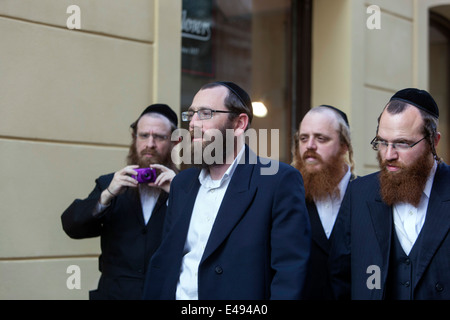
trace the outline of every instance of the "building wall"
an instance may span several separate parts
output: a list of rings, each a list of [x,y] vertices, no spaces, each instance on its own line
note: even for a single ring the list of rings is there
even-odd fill
[[[181,1],[173,0],[1,0],[0,5],[0,129],[0,245],[0,299],[86,299],[89,291],[98,285],[97,257],[100,252],[99,239],[72,240],[61,230],[60,215],[75,198],[85,198],[94,186],[94,179],[102,174],[115,171],[124,166],[130,138],[128,127],[148,104],[159,102],[169,103],[178,113],[180,103]],[[313,0],[313,18],[312,105],[331,104],[343,109],[349,115],[355,152],[356,174],[363,175],[377,170],[375,155],[369,144],[375,133],[377,117],[392,94],[402,88],[412,86],[428,89],[428,8],[438,5],[450,5],[450,0]],[[366,11],[369,4],[381,7],[381,30],[371,30],[365,25],[369,15]],[[71,14],[65,11],[72,4],[81,8],[81,30],[69,30],[65,24]],[[67,270],[72,265],[78,266],[81,273],[81,289],[68,289],[67,282],[71,275]]]
[[[362,175],[376,171],[378,167],[376,156],[369,143],[375,135],[378,116],[392,95],[398,90],[408,87],[416,87],[429,90],[428,68],[428,9],[435,5],[450,4],[449,0],[372,0],[368,1],[362,0],[313,0],[313,62],[312,105],[331,104],[343,109],[350,119],[357,174]],[[381,10],[381,29],[369,29],[365,23],[371,15],[366,9],[371,5],[377,5]]]
[[[94,186],[94,181],[99,175],[116,171],[124,166],[130,140],[129,126],[149,103],[166,102],[179,112],[180,78],[181,1],[173,0],[70,0],[1,0],[0,5],[0,97],[0,176],[2,183],[0,189],[0,299],[87,299],[89,290],[96,288],[99,276],[97,258],[100,251],[98,238],[82,240],[71,240],[62,230],[60,216],[75,198],[85,198]],[[65,12],[70,5],[78,5],[80,9],[81,30],[69,30],[65,22],[73,14]],[[66,282],[72,274],[67,272],[70,265],[78,265],[81,276],[81,289],[68,289]]]

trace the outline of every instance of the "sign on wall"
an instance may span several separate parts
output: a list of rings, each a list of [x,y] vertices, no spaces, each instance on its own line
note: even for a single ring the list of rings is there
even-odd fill
[[[212,12],[213,0],[197,0],[195,1],[183,0],[182,17],[182,72],[197,75],[209,77],[214,77],[213,48],[213,35],[212,28],[213,22]]]

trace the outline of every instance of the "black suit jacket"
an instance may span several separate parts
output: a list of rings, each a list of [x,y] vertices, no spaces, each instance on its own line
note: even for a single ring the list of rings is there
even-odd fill
[[[335,298],[332,288],[330,274],[329,254],[335,234],[336,228],[333,228],[332,233],[328,239],[326,235],[318,213],[316,205],[313,201],[307,201],[306,203],[310,220],[312,236],[311,255],[308,274],[306,280],[304,294],[304,299],[311,300],[334,300]],[[352,175],[350,179],[349,184],[357,177]]]
[[[137,189],[129,188],[122,194],[114,198],[108,208],[98,217],[93,217],[93,212],[103,190],[107,188],[113,177],[113,173],[98,178],[94,189],[85,200],[76,199],[64,212],[61,218],[64,231],[72,238],[79,239],[101,236],[101,255],[99,259],[99,269],[102,273],[97,291],[91,292],[91,299],[140,299],[142,295],[143,281],[149,260],[160,244],[168,194],[162,191],[154,208],[149,222],[145,225],[139,193]]]
[[[316,206],[314,202],[307,201],[307,207],[311,225],[312,238],[310,264],[309,262],[308,275],[305,284],[304,294],[303,298],[309,300],[330,300],[334,298],[329,275],[328,262],[328,258],[331,245],[331,235],[329,239],[327,238],[322,225]]]
[[[198,296],[200,300],[207,299],[221,300],[266,299],[299,299],[303,288],[310,249],[310,227],[304,197],[303,182],[299,171],[281,162],[276,174],[268,175],[261,174],[266,166],[261,164],[258,157],[258,163],[238,164],[226,191],[211,232],[198,269]],[[200,169],[192,168],[180,172],[172,182],[164,236],[161,246],[152,258],[148,271],[144,293],[144,299],[174,299],[188,230],[194,205],[200,185],[198,178]],[[250,151],[246,145],[245,156],[247,160]]]
[[[353,299],[384,299],[386,292],[386,286],[390,261],[390,252],[394,234],[392,208],[383,202],[380,195],[378,173],[374,173],[356,180],[351,184],[341,207],[341,212],[335,227],[340,229],[340,240],[333,243],[332,256],[334,268],[333,273],[333,286],[339,297],[350,297],[350,292]],[[421,238],[418,249],[419,268],[414,271],[414,280],[411,284],[414,299],[450,299],[450,167],[443,163],[438,165],[431,192],[425,221],[420,234]],[[379,279],[381,285],[379,289],[367,285],[370,276],[374,276],[373,266],[379,267]]]

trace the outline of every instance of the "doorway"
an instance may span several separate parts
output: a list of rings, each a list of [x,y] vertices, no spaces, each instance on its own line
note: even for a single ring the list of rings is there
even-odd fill
[[[447,164],[450,159],[450,96],[449,92],[450,84],[450,5],[434,7],[430,9],[429,34],[429,86],[430,92],[438,104],[440,113],[438,130],[441,132],[441,139],[437,149],[438,154]]]

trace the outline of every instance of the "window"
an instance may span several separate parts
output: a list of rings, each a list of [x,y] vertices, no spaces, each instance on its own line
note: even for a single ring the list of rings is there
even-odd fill
[[[292,137],[302,117],[310,107],[309,103],[310,73],[310,31],[311,1],[271,0],[202,0],[191,1],[184,0],[182,14],[182,84],[181,111],[186,111],[198,89],[206,83],[218,80],[235,82],[249,93],[253,102],[260,102],[267,108],[267,115],[259,117],[255,115],[251,127],[257,131],[261,129],[268,129],[270,143],[270,129],[279,129],[278,160],[291,163],[291,152]],[[269,157],[270,151],[273,146],[268,146]],[[188,128],[185,122],[182,127]]]
[[[447,162],[450,156],[450,98],[448,90],[450,86],[450,5],[434,7],[430,11],[429,47],[429,84],[430,92],[435,99],[440,111],[439,124],[438,132],[441,131],[441,139],[438,146],[437,154]]]

